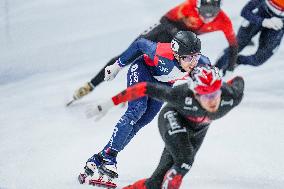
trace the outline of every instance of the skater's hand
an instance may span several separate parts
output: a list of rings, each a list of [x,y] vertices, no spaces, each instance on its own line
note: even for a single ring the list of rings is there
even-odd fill
[[[87,106],[85,113],[87,118],[94,118],[96,121],[100,119],[107,113],[109,109],[111,109],[114,105],[112,101],[113,100],[109,100],[98,104],[97,103],[90,105]]]
[[[263,20],[262,25],[264,27],[275,30],[279,30],[283,28],[283,23],[282,19],[281,19],[277,17],[273,17],[271,18],[267,18]]]
[[[83,86],[76,90],[73,96],[74,99],[77,100],[90,93],[93,89],[93,88],[92,84],[88,82],[89,83],[87,83]]]
[[[121,69],[122,69],[120,65],[119,64],[119,60],[120,62],[119,58],[115,63],[111,65],[106,67],[105,70],[105,75],[104,79],[105,81],[109,81],[113,80]]]

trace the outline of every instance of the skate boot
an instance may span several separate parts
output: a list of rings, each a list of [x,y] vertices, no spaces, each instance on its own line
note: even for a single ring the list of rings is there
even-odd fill
[[[114,182],[113,183],[114,179],[118,178],[118,176],[116,164],[117,163],[115,159],[116,158],[104,157],[103,158],[102,163],[101,165],[97,167],[98,175],[99,173],[99,178],[92,177],[89,181],[90,186],[91,185],[103,187],[110,188],[116,188],[116,184]]]
[[[98,177],[102,176],[97,171],[100,166],[102,165],[102,161],[103,159],[100,154],[95,154],[90,158],[88,159],[84,168],[84,173],[80,173],[78,179],[80,183],[81,184],[85,183],[87,177],[93,177],[96,172],[96,177]],[[97,175],[99,174],[99,176]]]
[[[116,158],[108,154],[103,151],[102,153],[96,154],[87,160],[85,168],[84,166],[85,171],[84,173],[79,175],[78,179],[81,184],[86,183],[97,186],[101,187],[112,188],[116,188],[116,184],[112,181],[118,177],[116,165],[117,164],[116,159]]]
[[[99,171],[100,172],[105,175],[108,175],[109,177],[115,179],[113,178],[118,178],[117,169],[116,163],[117,165],[116,157],[111,155],[107,152],[106,153],[102,153],[102,157],[103,157],[102,161],[102,165],[100,166]]]
[[[181,174],[177,173],[177,171],[173,168],[171,169],[165,174],[164,179],[162,184],[162,188],[165,189],[179,189],[182,182],[183,176]]]

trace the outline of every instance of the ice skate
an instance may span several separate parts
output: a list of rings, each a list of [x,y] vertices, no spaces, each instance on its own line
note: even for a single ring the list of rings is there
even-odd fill
[[[98,173],[98,167],[102,165],[102,159],[99,154],[95,154],[95,155],[88,159],[84,168],[84,172],[79,174],[78,179],[80,183],[81,184],[85,183],[87,178],[93,177],[94,175],[94,173]]]
[[[116,188],[117,186],[113,181],[114,179],[118,177],[115,158],[109,158],[105,157],[104,158],[102,154],[96,154],[87,160],[85,168],[84,169],[84,173],[82,173],[78,176],[78,180],[80,184],[81,184],[88,183],[86,184],[107,188]]]

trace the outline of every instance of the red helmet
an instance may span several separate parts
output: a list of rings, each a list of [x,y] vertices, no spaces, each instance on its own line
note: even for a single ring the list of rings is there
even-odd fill
[[[222,78],[221,76],[218,68],[214,66],[210,65],[202,65],[204,66],[199,66],[194,68],[191,73],[191,77],[193,85],[190,82],[190,88],[196,93],[201,95],[205,94],[209,94],[214,92],[220,89],[222,85]]]

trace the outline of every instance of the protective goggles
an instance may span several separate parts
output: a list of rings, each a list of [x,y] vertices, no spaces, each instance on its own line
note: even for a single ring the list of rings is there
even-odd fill
[[[221,90],[220,89],[218,90],[213,93],[206,94],[200,95],[198,96],[200,96],[200,100],[202,101],[206,101],[213,100],[221,96]]]
[[[201,55],[200,53],[196,53],[198,54],[188,55],[183,55],[178,57],[184,61],[189,62],[190,62],[194,60],[198,61],[200,59]]]

